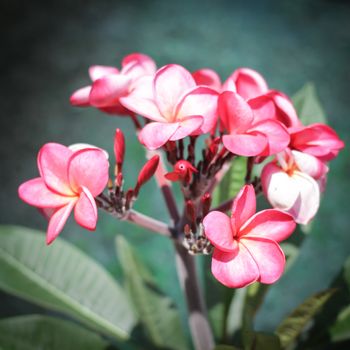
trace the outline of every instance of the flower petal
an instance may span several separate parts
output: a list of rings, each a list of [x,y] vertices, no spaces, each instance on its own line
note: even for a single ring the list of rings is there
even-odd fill
[[[86,86],[77,90],[72,94],[70,98],[70,102],[73,106],[77,106],[82,107],[90,106],[90,101],[89,97],[91,89],[91,86]]]
[[[71,186],[77,193],[81,192],[82,187],[86,187],[91,193],[95,197],[103,191],[107,184],[109,176],[108,172],[109,164],[105,154],[101,149],[93,148],[88,149],[83,149],[76,152],[70,157],[68,167],[69,183],[70,181]]]
[[[231,223],[231,219],[225,214],[221,212],[217,211],[213,211],[207,214],[203,220],[203,223],[205,231],[205,235],[214,246],[219,249],[225,252],[234,252],[237,248],[237,242],[233,237],[234,233],[232,231]]]
[[[144,75],[153,75],[156,71],[156,65],[153,59],[145,54],[137,53],[133,53],[124,57],[122,61],[122,74],[127,75],[133,79],[140,77]]]
[[[245,134],[223,135],[223,143],[226,148],[231,152],[238,155],[245,156],[255,156],[259,155],[264,152],[268,144],[267,137],[259,132],[253,132]]]
[[[161,147],[169,140],[179,127],[181,125],[178,123],[169,123],[153,122],[148,124],[143,128],[139,134],[139,139],[141,143],[151,150],[154,150]]]
[[[74,194],[69,184],[67,171],[68,167],[68,162],[70,157],[73,153],[69,148],[60,144],[54,143],[46,143],[40,150],[38,156],[38,166],[40,174],[49,189],[60,194],[69,196]]]
[[[170,121],[175,114],[175,108],[183,94],[187,92],[187,91],[197,86],[191,74],[182,66],[174,64],[170,64],[163,67],[157,71],[154,81],[154,92],[156,103],[162,115]],[[193,116],[193,113],[189,114]]]
[[[176,107],[176,120],[180,121],[182,119],[189,116],[202,116],[204,121],[201,127],[198,134],[210,132],[215,126],[217,121],[217,109],[218,93],[214,90],[207,87],[200,87],[195,88],[186,94],[180,101]]]
[[[284,254],[282,250],[277,243],[272,240],[259,236],[241,237],[240,243],[245,246],[253,257],[258,267],[260,276],[259,278],[259,282],[269,284],[276,282],[280,278],[283,273],[285,264],[285,258]]]
[[[224,252],[216,248],[214,248],[212,259],[211,270],[215,278],[224,285],[230,288],[242,288],[258,280],[259,276],[259,270],[255,261],[243,244],[239,244],[238,249],[234,252]]]
[[[219,96],[218,103],[218,111],[221,121],[226,129],[232,134],[239,134],[243,133],[250,127],[252,123],[254,118],[253,113],[250,107],[246,101],[240,96],[236,93],[229,91],[225,91]]]
[[[272,99],[268,94],[265,94],[251,99],[247,101],[247,102],[253,111],[254,115],[254,119],[255,123],[256,123],[263,120],[270,119],[275,119],[276,117],[276,110],[275,105]]]
[[[51,217],[49,221],[46,238],[46,242],[48,245],[52,243],[57,237],[62,230],[74,206],[76,202],[76,200],[74,199],[66,205],[56,210],[54,213]]]
[[[278,121],[270,119],[271,120],[264,120],[257,123],[252,127],[249,131],[259,132],[266,135],[268,142],[268,146],[265,150],[261,155],[264,156],[268,156],[283,151],[288,145],[290,141],[290,136],[287,129],[283,124]]]
[[[54,208],[62,206],[68,203],[73,197],[62,196],[56,193],[51,191],[46,185],[42,178],[36,178],[28,181],[19,186],[18,193],[20,198],[24,201],[30,205],[41,208]]]
[[[237,93],[245,99],[250,99],[263,94],[268,91],[268,87],[266,82],[262,76],[256,71],[252,69],[246,68],[238,68],[231,76],[236,86]]]
[[[256,197],[253,185],[244,185],[235,198],[233,202],[231,213],[231,222],[236,235],[240,229],[249,218],[255,214],[256,210]]]
[[[179,123],[179,127],[171,137],[170,139],[171,141],[175,141],[183,138],[189,135],[191,135],[195,134],[202,125],[203,123],[203,119],[205,119],[201,116],[192,116],[182,119]]]
[[[112,74],[103,77],[93,82],[90,94],[90,105],[97,107],[107,107],[118,101],[120,97],[127,95],[131,80],[127,77],[120,74]]]
[[[317,180],[325,175],[328,171],[329,170],[326,164],[321,161],[317,158],[309,154],[293,150],[292,152],[294,160],[300,171],[309,175],[315,179]]]
[[[214,70],[206,68],[204,68],[196,71],[192,73],[192,75],[197,85],[206,86],[211,88],[219,92],[221,91],[221,80],[219,76]]]
[[[291,215],[282,211],[274,209],[268,209],[259,212],[252,216],[244,225],[239,232],[239,236],[249,237],[250,235],[268,238],[278,242],[282,241],[286,239],[291,235],[295,228],[296,224]]]
[[[83,187],[83,189],[77,202],[75,206],[74,213],[75,220],[78,224],[86,229],[91,230],[95,230],[98,216],[97,211],[96,203],[92,195],[87,188]]]
[[[115,67],[99,65],[94,65],[89,68],[89,75],[91,79],[93,82],[108,75],[115,74],[119,74],[119,70]]]

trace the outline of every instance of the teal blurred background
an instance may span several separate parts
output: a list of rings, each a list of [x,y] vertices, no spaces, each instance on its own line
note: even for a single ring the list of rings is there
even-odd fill
[[[22,225],[45,230],[46,222],[35,209],[24,204],[17,198],[17,188],[20,183],[37,175],[36,155],[42,144],[52,141],[67,144],[82,142],[94,144],[107,150],[112,154],[114,129],[122,128],[127,137],[127,150],[125,176],[127,185],[133,185],[144,159],[144,152],[135,140],[132,124],[126,119],[107,116],[94,109],[77,109],[69,106],[69,95],[76,89],[89,83],[87,68],[94,64],[118,65],[123,56],[132,52],[143,52],[153,57],[159,66],[176,62],[192,70],[204,67],[212,67],[225,79],[236,67],[245,66],[257,69],[265,76],[270,86],[292,95],[308,80],[315,83],[330,124],[347,144],[350,139],[349,91],[350,71],[350,3],[343,1],[223,1],[164,1],[158,0],[92,1],[28,2],[3,0],[0,6],[1,40],[2,44],[0,97],[2,110],[0,148],[1,160],[0,223]],[[328,287],[340,272],[345,259],[350,254],[349,209],[350,183],[349,179],[350,159],[347,148],[332,164],[325,196],[311,234],[305,239],[299,258],[278,284],[270,289],[266,302],[257,319],[258,329],[271,330],[286,312],[312,293]],[[96,232],[87,232],[70,220],[62,235],[100,262],[119,280],[121,271],[114,250],[114,236],[121,233],[135,246],[141,258],[151,269],[162,290],[174,299],[184,315],[184,309],[172,259],[172,245],[167,241],[128,224],[117,222],[102,212]],[[144,187],[134,208],[163,220],[169,220],[162,200],[153,182]],[[2,293],[2,302],[0,317],[30,310],[30,306]],[[277,298],[283,300],[284,306],[282,312],[273,302]]]

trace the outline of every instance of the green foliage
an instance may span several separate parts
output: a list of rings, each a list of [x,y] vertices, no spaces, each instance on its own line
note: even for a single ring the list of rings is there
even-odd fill
[[[335,323],[334,324],[330,329],[330,333],[332,341],[335,342],[341,341],[348,340],[350,339],[350,306],[347,306],[340,312]]]
[[[245,350],[282,350],[282,349],[279,337],[273,334],[271,334],[260,332],[254,332],[250,331],[252,332],[246,332],[243,336],[246,341],[244,347]]]
[[[229,170],[218,187],[214,192],[214,205],[217,205],[226,200],[233,198],[239,191],[245,182],[245,178],[247,171],[247,157],[236,157],[233,161],[231,166]]]
[[[218,345],[213,349],[216,350],[240,350],[239,348],[229,345]]]
[[[79,349],[90,350],[99,350],[106,349],[108,344],[98,335],[81,327],[73,322],[46,316],[33,315],[8,318],[0,320],[0,347],[5,349],[18,350],[42,350],[46,349],[53,350],[75,350]]]
[[[68,314],[93,328],[111,336],[121,339],[127,339],[135,323],[134,315],[124,292],[117,283],[101,266],[70,244],[58,238],[50,247],[46,247],[43,233],[22,227],[10,226],[1,226],[0,231],[0,289],[50,309],[60,311]]]
[[[307,299],[300,305],[285,319],[282,322],[276,329],[276,333],[280,338],[282,346],[286,348],[294,342],[304,329],[306,325],[310,322],[315,315],[323,306],[334,293],[335,291],[334,289],[331,289],[315,294]]]
[[[326,115],[317,95],[315,87],[313,83],[306,83],[292,98],[294,106],[300,119],[304,125],[307,125],[315,123],[322,123],[327,124],[327,120]]]
[[[152,342],[157,346],[172,349],[184,350],[188,348],[185,336],[182,330],[179,314],[171,300],[159,292],[156,287],[149,271],[140,263],[128,242],[123,237],[119,236],[116,241],[117,253],[124,273],[126,288],[134,304],[136,311],[140,318],[142,324]]]

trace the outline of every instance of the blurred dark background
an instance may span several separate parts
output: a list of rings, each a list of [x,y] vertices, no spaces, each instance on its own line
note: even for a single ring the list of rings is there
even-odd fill
[[[0,66],[1,135],[0,140],[1,168],[0,223],[22,225],[45,230],[46,222],[34,209],[21,202],[17,196],[17,188],[20,183],[37,175],[36,156],[39,149],[46,142],[53,141],[69,145],[78,142],[90,143],[106,149],[112,154],[114,129],[118,126],[125,131],[127,138],[126,183],[133,185],[144,158],[144,153],[133,137],[132,124],[126,119],[107,116],[93,109],[79,109],[69,106],[69,97],[72,91],[89,83],[87,72],[89,66],[95,64],[118,65],[123,56],[132,52],[143,52],[153,57],[159,66],[175,62],[193,70],[203,67],[212,67],[225,79],[236,67],[246,66],[256,69],[265,76],[270,86],[292,95],[306,82],[314,81],[331,125],[348,144],[350,140],[349,90],[350,66],[350,3],[343,1],[316,1],[306,0],[284,1],[269,0],[257,1],[188,1],[184,0],[170,1],[159,0],[141,1],[132,0],[118,1],[105,0],[97,1],[34,1],[2,0],[0,6],[1,45]],[[298,260],[291,269],[298,277],[297,281],[288,273],[270,291],[262,315],[257,321],[258,328],[270,330],[281,317],[281,312],[272,302],[277,297],[284,297],[284,303],[291,308],[311,293],[326,288],[341,270],[345,257],[350,253],[349,204],[350,184],[349,180],[350,158],[346,148],[332,164],[326,194],[312,232],[306,239]],[[181,295],[177,285],[172,258],[172,248],[169,242],[130,225],[116,222],[102,212],[96,232],[92,233],[83,230],[70,220],[62,235],[106,266],[111,273],[120,278],[120,270],[114,252],[114,236],[122,232],[136,247],[145,263],[149,265],[162,289],[180,305]],[[162,200],[152,182],[143,189],[136,208],[160,219],[168,219]],[[16,299],[1,293],[4,302],[0,308],[1,316],[13,314],[24,308]]]

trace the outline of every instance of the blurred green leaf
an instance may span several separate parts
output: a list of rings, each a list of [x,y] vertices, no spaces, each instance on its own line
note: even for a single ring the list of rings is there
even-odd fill
[[[349,290],[350,292],[350,258],[349,256],[345,262],[344,267],[344,278],[347,284]]]
[[[332,327],[330,329],[330,333],[332,341],[335,342],[349,340],[350,338],[350,306],[348,306],[342,310],[339,314],[336,321]]]
[[[18,350],[74,350],[78,349],[91,350],[100,350],[105,349],[109,344],[96,334],[81,327],[73,322],[51,317],[38,315],[23,316],[8,318],[0,320],[0,346],[5,349]]]
[[[304,329],[306,325],[310,322],[315,315],[323,306],[335,292],[334,288],[315,294],[307,299],[300,305],[285,319],[282,322],[276,329],[276,333],[280,338],[282,346],[286,348],[294,342]]]
[[[216,190],[215,190],[213,195],[214,199],[213,205],[215,206],[229,199],[234,197],[239,191],[245,182],[245,178],[247,171],[247,157],[236,157],[233,161],[231,166],[229,170],[225,176]]]
[[[279,337],[277,335],[273,334],[266,333],[260,332],[255,332],[249,331],[251,332],[246,332],[242,335],[245,340],[244,347],[245,350],[280,350],[282,349]]]
[[[116,240],[117,253],[124,273],[126,287],[133,302],[142,324],[151,340],[156,346],[180,350],[187,349],[186,338],[182,329],[179,314],[170,298],[163,295],[159,292],[154,284],[152,276],[147,270],[145,266],[140,263],[128,242],[123,237],[118,236]]]
[[[128,338],[135,323],[135,319],[132,309],[124,292],[113,278],[108,274],[104,268],[70,244],[59,238],[50,246],[46,246],[43,232],[41,232],[21,227],[11,226],[0,226],[0,288],[7,292],[48,308],[66,313],[86,324],[106,334],[122,339]]]
[[[309,82],[304,85],[292,98],[294,106],[300,119],[304,125],[309,125],[315,123],[322,123],[327,124],[327,120],[326,115],[317,95],[316,90],[314,84]]]
[[[218,345],[213,349],[216,350],[240,350],[239,348],[229,345]]]

